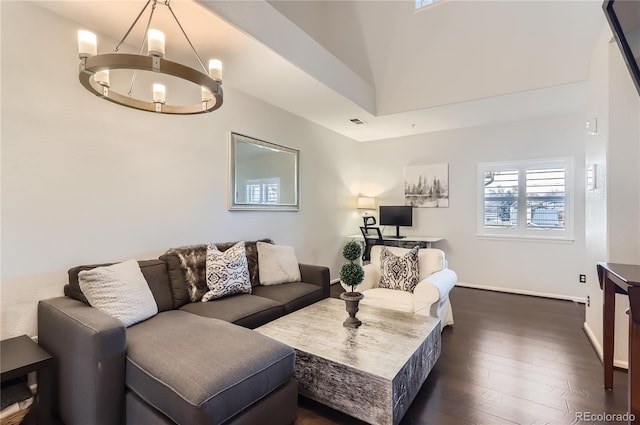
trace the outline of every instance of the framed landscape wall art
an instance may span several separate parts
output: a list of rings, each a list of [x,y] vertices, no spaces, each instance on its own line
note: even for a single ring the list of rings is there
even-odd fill
[[[449,205],[449,195],[448,162],[443,164],[411,165],[405,167],[405,205],[414,207],[435,208],[447,208]]]

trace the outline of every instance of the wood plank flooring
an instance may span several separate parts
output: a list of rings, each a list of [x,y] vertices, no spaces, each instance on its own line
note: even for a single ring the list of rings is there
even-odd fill
[[[447,327],[442,334],[442,354],[401,423],[403,425],[466,425],[470,424],[493,425],[510,424],[551,425],[576,423],[576,412],[607,413],[626,413],[626,371],[614,370],[614,391],[605,391],[603,387],[602,366],[582,329],[584,318],[584,306],[573,302],[455,287],[450,294],[455,320],[453,327]],[[296,425],[359,425],[364,423],[301,396]],[[332,285],[332,297],[341,291],[338,285]],[[610,424],[610,421],[588,423]]]

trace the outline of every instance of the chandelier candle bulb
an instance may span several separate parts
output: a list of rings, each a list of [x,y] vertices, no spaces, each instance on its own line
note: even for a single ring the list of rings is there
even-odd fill
[[[149,29],[147,34],[148,40],[148,54],[151,56],[155,56],[164,57],[165,53],[165,36],[163,32],[159,30],[153,29]]]
[[[97,42],[96,35],[91,32],[83,30],[79,30],[78,33],[78,39],[79,57],[84,58],[98,54],[97,53]]]
[[[220,60],[216,59],[212,59],[210,60],[209,61],[209,76],[214,79],[221,80],[222,80],[222,63]]]
[[[154,103],[159,103],[164,104],[165,102],[165,87],[163,84],[159,84],[155,83],[157,84],[153,84],[153,99]]]

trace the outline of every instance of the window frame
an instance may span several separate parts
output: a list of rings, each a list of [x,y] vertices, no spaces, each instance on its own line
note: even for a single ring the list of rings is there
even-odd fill
[[[547,159],[492,162],[478,163],[477,179],[478,183],[477,236],[483,238],[501,238],[531,240],[562,241],[570,242],[574,241],[574,172],[573,157]],[[565,169],[564,228],[554,228],[550,227],[534,228],[527,225],[527,170],[538,169],[545,169]],[[518,214],[516,228],[491,228],[485,226],[485,172],[518,171],[518,183],[517,208]]]

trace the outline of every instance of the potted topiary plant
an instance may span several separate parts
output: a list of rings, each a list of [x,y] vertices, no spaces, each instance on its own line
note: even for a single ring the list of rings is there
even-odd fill
[[[343,255],[349,262],[344,264],[341,268],[340,273],[340,277],[341,283],[345,289],[349,288],[352,290],[341,294],[340,298],[346,301],[346,310],[350,314],[343,324],[346,327],[357,328],[363,323],[355,317],[359,309],[359,301],[364,297],[362,293],[356,292],[356,289],[364,279],[364,269],[359,263],[354,262],[360,258],[362,251],[361,244],[355,241],[351,241],[346,243],[343,249]]]

